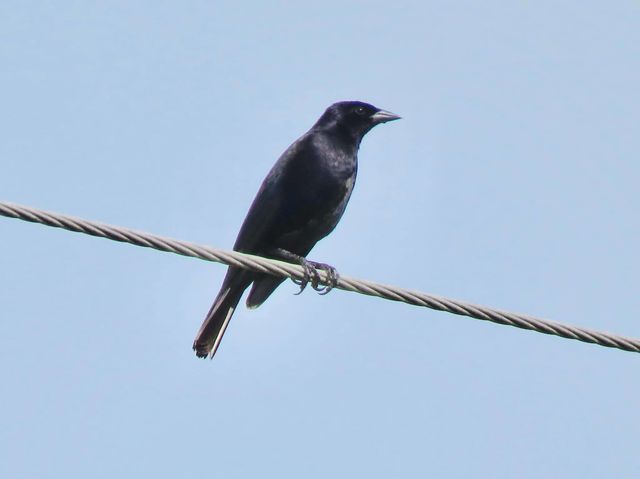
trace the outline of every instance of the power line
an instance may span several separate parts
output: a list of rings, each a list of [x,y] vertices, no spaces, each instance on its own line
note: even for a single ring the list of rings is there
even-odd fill
[[[279,261],[233,251],[227,251],[124,228],[86,220],[6,202],[0,202],[0,215],[95,236],[201,259],[236,266],[250,270],[300,280],[304,275],[300,266]],[[558,323],[529,316],[507,312],[424,293],[357,279],[341,276],[336,287],[340,289],[428,308],[524,329],[632,352],[640,352],[640,340]],[[327,277],[326,272],[320,271],[321,279],[326,285]]]

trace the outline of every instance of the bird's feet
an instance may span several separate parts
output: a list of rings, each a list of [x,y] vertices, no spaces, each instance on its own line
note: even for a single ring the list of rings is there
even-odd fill
[[[315,267],[312,262],[308,261],[304,258],[300,257],[298,261],[301,266],[302,266],[304,274],[303,278],[299,280],[294,278],[291,279],[295,284],[300,286],[300,290],[294,294],[298,295],[302,293],[310,282],[312,286],[315,290],[320,280],[320,275]]]
[[[298,295],[302,293],[309,283],[313,286],[311,287],[323,296],[336,287],[339,281],[339,275],[337,271],[334,267],[324,263],[320,263],[308,260],[302,256],[296,254],[281,248],[277,248],[270,253],[275,257],[291,262],[296,262],[302,266],[304,274],[302,279],[291,279],[294,283],[300,286],[300,290],[294,294]],[[327,280],[325,285],[320,285],[321,277],[318,270],[326,271]]]
[[[322,295],[329,293],[338,283],[339,275],[336,269],[330,265],[307,260],[304,258],[300,257],[299,262],[304,270],[304,276],[301,280],[291,279],[294,283],[300,286],[300,290],[294,294],[298,295],[301,294],[309,283],[310,283],[313,289]],[[318,270],[322,270],[326,272],[327,276],[327,281],[326,285],[320,285],[321,278]]]
[[[317,291],[321,295],[325,295],[337,286],[340,277],[338,272],[335,267],[325,263],[321,263],[310,261],[308,262],[313,265],[317,273],[317,269],[325,271],[327,276],[327,280],[326,285],[320,285],[317,283],[312,283],[313,289]]]

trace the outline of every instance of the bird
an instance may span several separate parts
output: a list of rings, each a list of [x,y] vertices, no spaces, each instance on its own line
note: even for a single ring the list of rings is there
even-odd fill
[[[287,148],[268,173],[254,199],[240,229],[233,250],[302,265],[304,272],[303,280],[295,281],[300,287],[300,294],[309,283],[321,294],[326,294],[338,283],[339,274],[333,266],[308,260],[307,256],[316,243],[333,231],[344,213],[354,187],[358,165],[357,153],[362,139],[374,126],[402,118],[395,114],[361,101],[340,101],[329,106],[311,128]],[[245,290],[251,286],[246,302],[248,308],[253,309],[261,305],[285,279],[264,273],[253,272],[234,266],[229,266],[219,292],[194,339],[193,348],[198,358],[214,357],[232,316]],[[320,286],[318,269],[326,271],[328,280],[326,286]]]

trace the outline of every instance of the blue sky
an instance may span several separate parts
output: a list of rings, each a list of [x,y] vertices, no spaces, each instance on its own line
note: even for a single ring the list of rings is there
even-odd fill
[[[640,5],[636,2],[349,2],[239,4],[235,2],[4,2],[0,6],[0,199],[229,249],[261,180],[280,153],[335,100],[362,99],[402,115],[403,120],[375,128],[362,143],[358,181],[348,210],[335,232],[314,249],[311,258],[333,264],[345,274],[635,337],[640,337],[638,167],[640,108]],[[636,478],[640,469],[639,356],[344,292],[295,296],[296,286],[286,282],[259,310],[239,309],[214,361],[197,361],[190,344],[223,279],[223,266],[0,218],[0,376],[3,382],[0,415],[0,476],[5,477],[106,477],[207,475],[213,477],[520,477]]]

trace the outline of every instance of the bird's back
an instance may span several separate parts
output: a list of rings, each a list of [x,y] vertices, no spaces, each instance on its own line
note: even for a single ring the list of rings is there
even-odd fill
[[[343,214],[354,185],[357,171],[357,146],[343,145],[327,131],[312,129],[295,142],[284,152],[266,177],[243,223],[234,246],[235,250],[259,254],[268,254],[272,248],[283,248],[297,254],[306,255],[316,242],[331,232]]]

